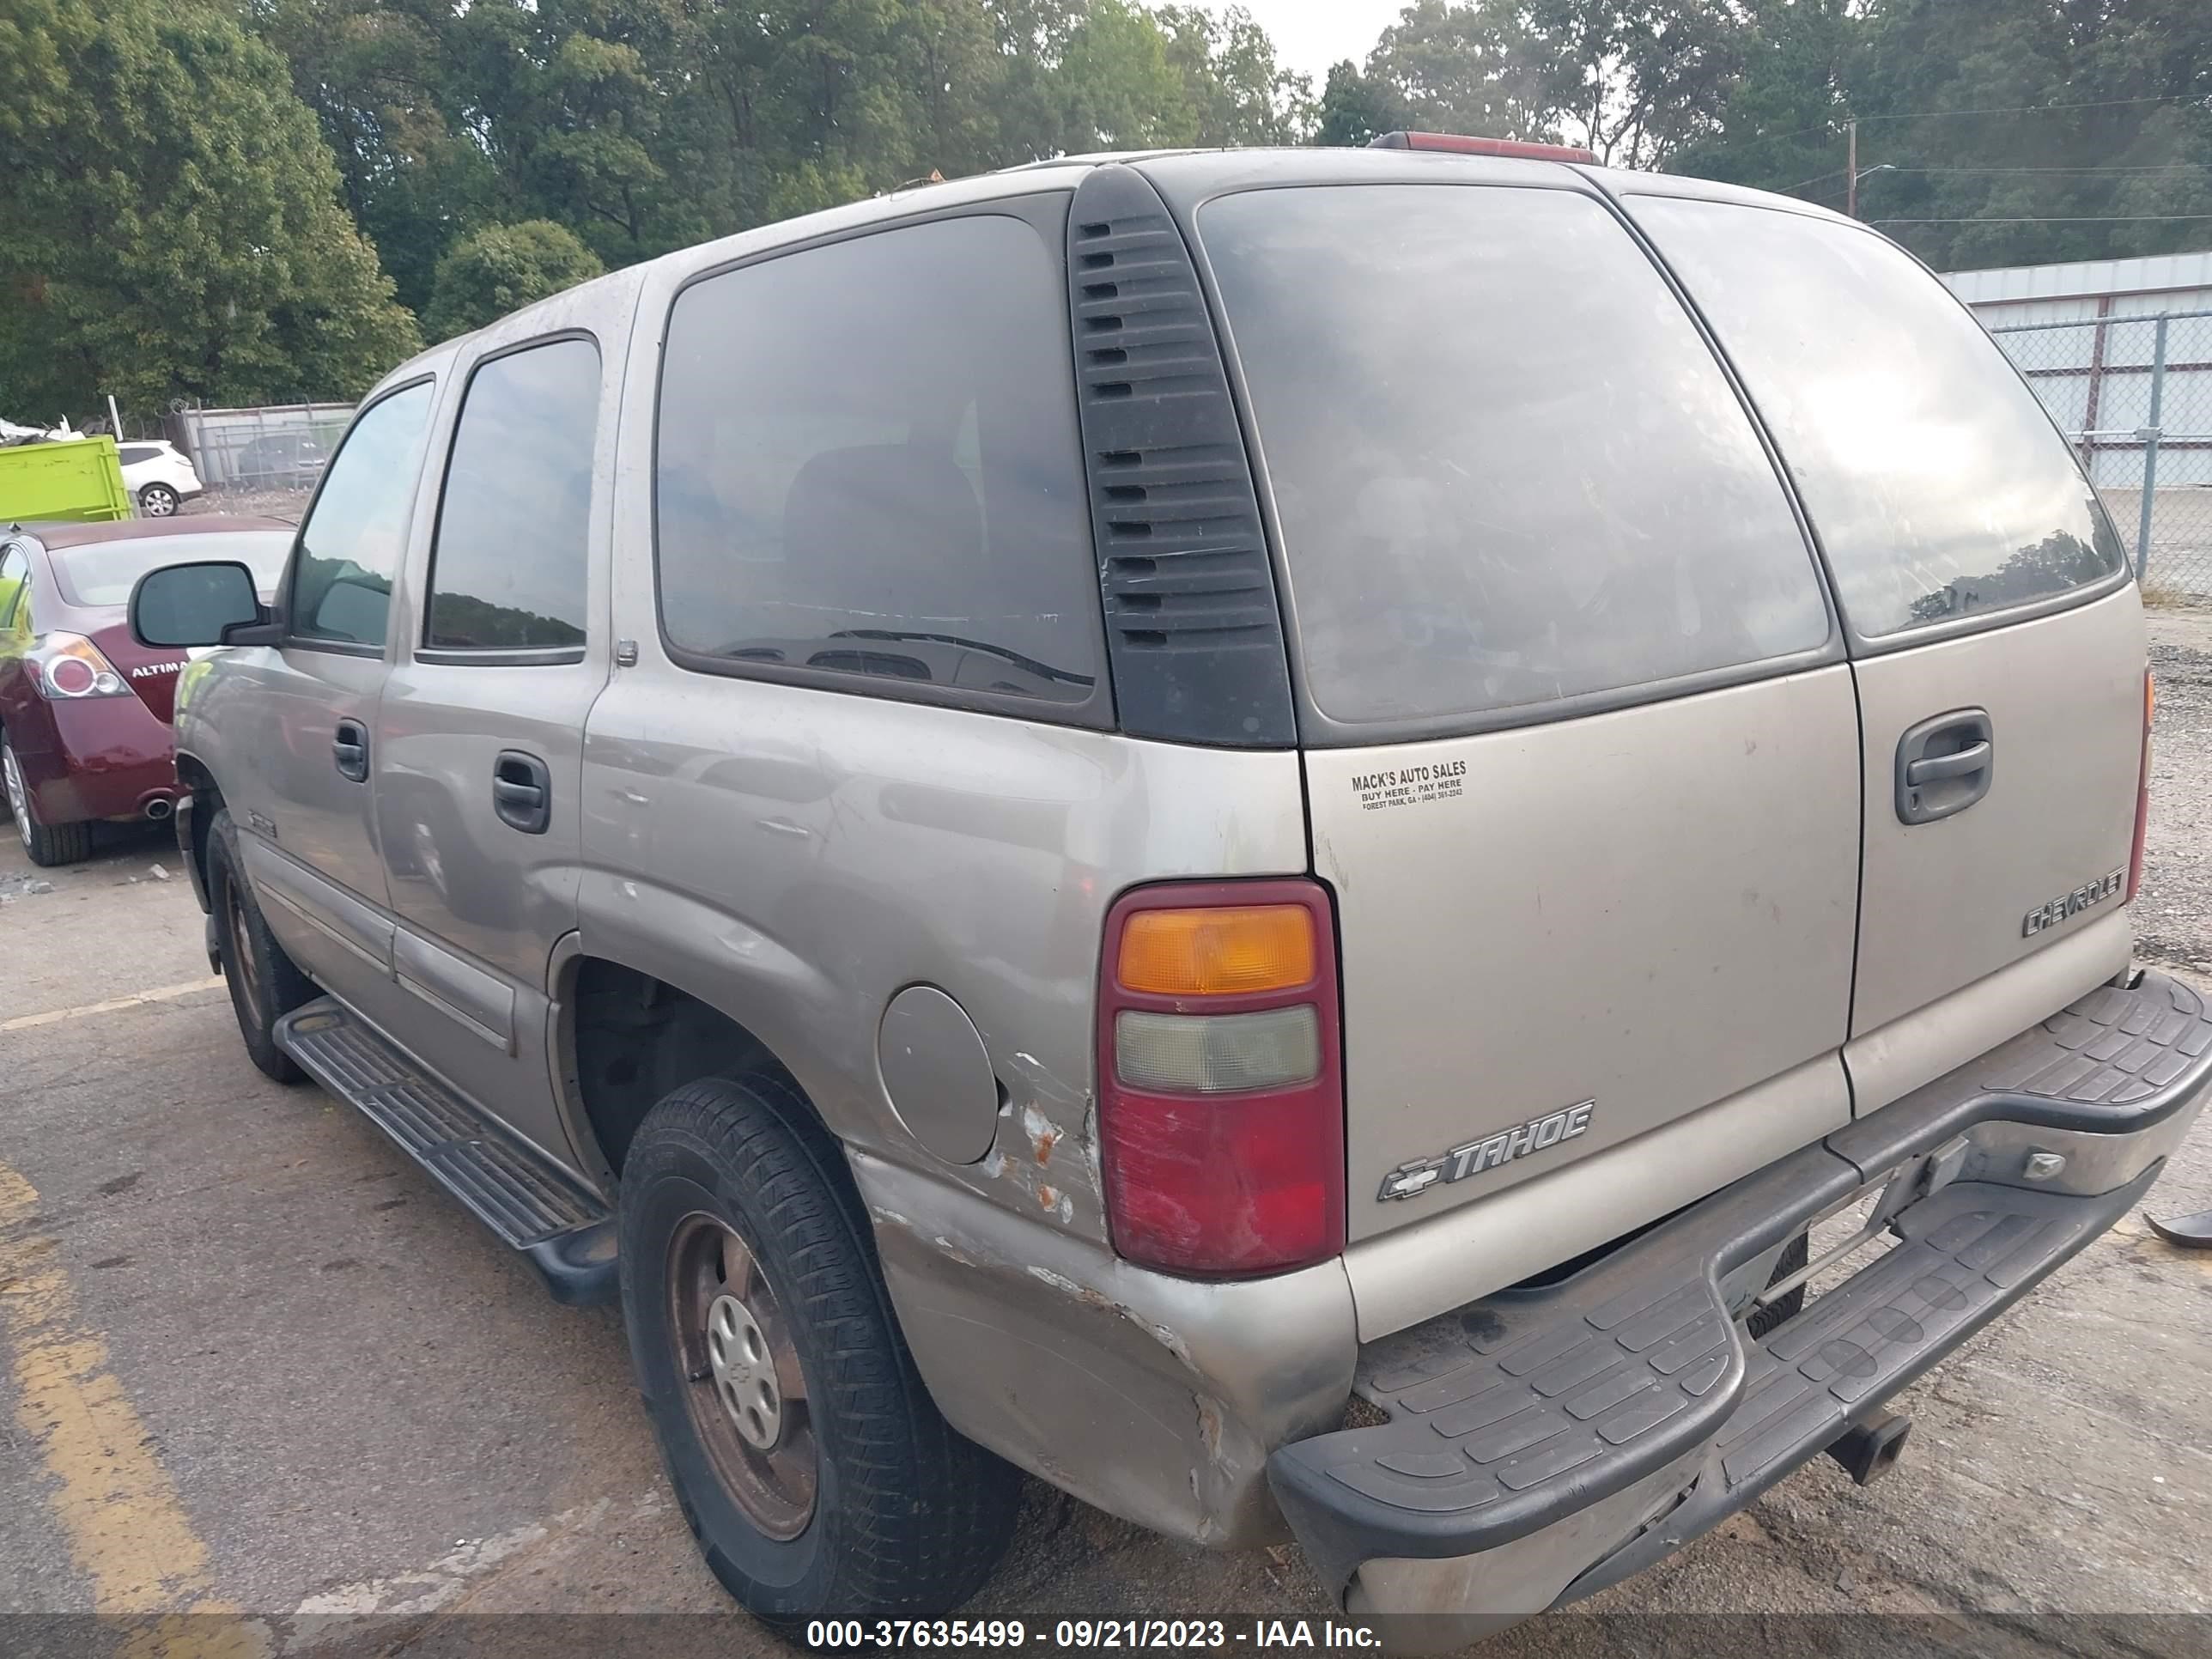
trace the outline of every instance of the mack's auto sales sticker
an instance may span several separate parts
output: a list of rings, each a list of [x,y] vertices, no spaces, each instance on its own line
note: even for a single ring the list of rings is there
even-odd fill
[[[1462,760],[1407,767],[1353,775],[1349,781],[1364,811],[1373,811],[1460,798],[1463,793],[1467,763]]]

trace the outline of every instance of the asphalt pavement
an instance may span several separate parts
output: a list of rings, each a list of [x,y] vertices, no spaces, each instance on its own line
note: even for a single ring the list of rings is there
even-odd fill
[[[730,1606],[696,1558],[635,1401],[617,1316],[553,1305],[531,1273],[361,1117],[312,1086],[278,1087],[246,1061],[172,842],[156,832],[112,835],[86,866],[35,872],[11,834],[0,836],[0,1653],[336,1653],[781,1652]],[[1943,1651],[2212,1652],[2212,1258],[2165,1245],[2135,1215],[1901,1399],[1915,1437],[1897,1471],[1865,1490],[1824,1460],[1794,1475],[1720,1530],[1574,1613],[1540,1619],[1481,1650],[1500,1655],[1702,1651],[1743,1644],[1835,1650],[1843,1636]],[[1014,1553],[968,1616],[1030,1621],[1136,1616],[1316,1620],[1326,1614],[1294,1547],[1224,1556],[1166,1542],[1032,1483]],[[2145,953],[2195,975],[2212,968],[2212,617],[2164,611],[2154,622],[2163,680]],[[2153,1197],[2162,1212],[2212,1207],[2212,1121],[2200,1126]]]

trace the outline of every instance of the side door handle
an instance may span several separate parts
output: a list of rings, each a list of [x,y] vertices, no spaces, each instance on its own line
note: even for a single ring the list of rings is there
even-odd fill
[[[1906,780],[1909,786],[1917,787],[1933,781],[1965,777],[1987,771],[1992,751],[1992,744],[1985,740],[1974,743],[1966,748],[1942,756],[1925,756],[1907,764]]]
[[[525,834],[544,834],[549,827],[550,817],[550,773],[544,760],[524,751],[510,750],[499,752],[493,769],[492,790],[494,810],[501,822]]]
[[[356,782],[365,781],[368,775],[369,736],[366,727],[359,720],[342,719],[337,723],[332,746],[334,763],[342,776]]]
[[[1916,723],[1905,732],[1899,744],[1895,763],[1895,805],[1899,821],[1910,826],[1934,822],[1966,810],[1987,794],[1994,775],[1993,725],[1986,710],[1977,708],[1956,710]]]

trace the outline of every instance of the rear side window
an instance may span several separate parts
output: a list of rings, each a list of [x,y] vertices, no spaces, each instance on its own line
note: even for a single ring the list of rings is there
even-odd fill
[[[1649,197],[1632,209],[1705,313],[1782,449],[1826,554],[1847,620],[1867,639],[2046,599],[2116,575],[2124,562],[2116,532],[2041,405],[1996,345],[1937,281],[1893,246],[1869,231],[1792,213],[1729,204]]]
[[[672,646],[696,666],[740,663],[772,675],[860,677],[1027,703],[1087,702],[1099,676],[1102,625],[1076,421],[1064,289],[1041,236],[1022,220],[991,215],[902,228],[769,260],[696,283],[678,297],[669,326],[658,422],[656,496],[662,626]]]
[[[434,549],[424,644],[436,648],[544,650],[582,647],[586,639],[588,523],[601,376],[599,351],[590,341],[572,337],[504,355],[479,365],[468,383],[448,461]]]
[[[264,594],[275,591],[293,541],[289,532],[247,530],[157,537],[129,538],[52,551],[49,557],[58,587],[70,603],[85,607],[125,606],[138,580],[164,565],[201,560],[236,561],[248,565],[258,589]]]
[[[352,425],[301,530],[289,604],[291,630],[297,637],[345,644],[381,646],[385,641],[391,588],[404,554],[432,395],[427,380],[392,393],[362,413]]]
[[[1309,695],[1320,713],[1340,723],[1443,722],[1706,675],[1820,647],[1830,624],[1810,556],[1773,468],[1726,379],[1658,272],[1601,204],[1570,191],[1474,186],[1390,185],[1258,191],[1214,200],[1198,216],[1249,395],[1278,515]]]
[[[118,449],[119,464],[125,465],[134,465],[155,459],[161,452],[150,446],[127,446]]]

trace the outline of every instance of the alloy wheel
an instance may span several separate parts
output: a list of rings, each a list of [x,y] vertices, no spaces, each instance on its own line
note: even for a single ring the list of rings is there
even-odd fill
[[[0,776],[4,776],[4,787],[9,806],[21,840],[27,850],[32,844],[33,829],[27,792],[11,747],[0,743]]]

